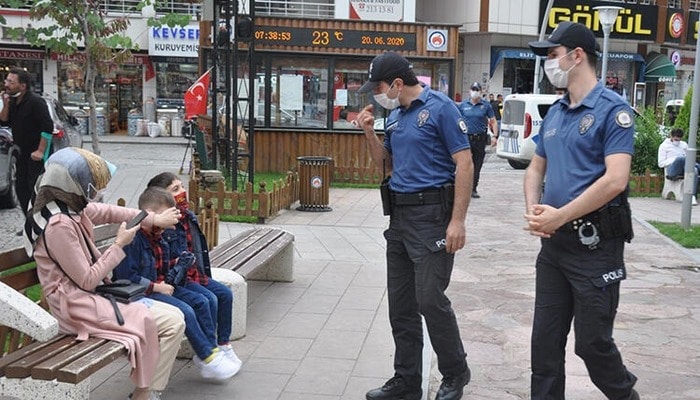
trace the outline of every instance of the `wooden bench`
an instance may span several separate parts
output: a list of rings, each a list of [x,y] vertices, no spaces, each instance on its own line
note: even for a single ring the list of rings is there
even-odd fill
[[[78,341],[75,336],[58,334],[58,321],[48,311],[45,301],[35,302],[26,297],[27,290],[39,284],[36,267],[32,258],[28,257],[23,247],[0,252],[0,342],[4,345],[0,362],[0,398],[7,396],[22,399],[89,399],[90,377],[98,370],[120,357],[127,355],[127,350],[119,343],[103,339],[91,338],[85,341]],[[96,241],[100,247],[108,246],[116,234],[116,225],[95,228]]]

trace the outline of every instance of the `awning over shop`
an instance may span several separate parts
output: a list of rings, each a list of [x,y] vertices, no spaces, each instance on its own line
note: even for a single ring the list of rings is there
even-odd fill
[[[492,77],[494,73],[496,68],[501,61],[506,58],[515,59],[535,59],[535,55],[530,49],[520,48],[506,48],[492,47],[491,50],[490,76]]]
[[[676,79],[676,71],[675,67],[669,58],[665,55],[652,51],[646,57],[646,61],[645,82],[674,82]]]
[[[522,48],[509,48],[491,47],[491,53],[490,76],[492,77],[498,65],[502,60],[507,58],[514,59],[528,59],[535,60],[535,54],[530,49]],[[634,53],[630,53],[608,52],[608,61],[624,61],[644,63],[645,61],[643,57],[639,54]]]

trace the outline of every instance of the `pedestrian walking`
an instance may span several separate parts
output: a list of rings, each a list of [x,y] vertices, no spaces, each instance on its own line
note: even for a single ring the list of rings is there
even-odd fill
[[[31,76],[26,70],[19,68],[11,68],[4,81],[5,89],[2,93],[4,106],[0,112],[0,123],[10,126],[13,136],[13,140],[20,149],[20,154],[16,162],[16,190],[22,211],[26,214],[29,201],[33,193],[35,184],[38,178],[44,171],[44,164],[45,150],[50,144],[50,140],[42,137],[42,132],[46,133],[50,139],[53,129],[53,122],[46,104],[42,98],[31,91]],[[21,230],[16,234],[21,235]]]
[[[593,32],[584,25],[567,21],[559,24],[547,40],[529,43],[534,53],[545,58],[544,71],[554,87],[568,89],[564,97],[553,104],[543,121],[539,141],[524,180],[527,229],[531,234],[541,237],[541,249],[536,262],[536,297],[531,342],[531,399],[536,400],[565,399],[565,348],[572,321],[574,326],[576,354],[583,359],[592,382],[611,400],[636,400],[640,397],[633,388],[637,379],[625,366],[612,336],[613,326],[620,295],[620,284],[626,277],[623,255],[625,241],[629,242],[633,236],[630,211],[627,195],[634,141],[634,121],[631,108],[623,98],[603,86],[596,77],[597,45]]]
[[[471,198],[480,198],[477,189],[480,177],[480,173],[485,157],[485,148],[489,139],[489,128],[492,132],[491,139],[491,145],[495,146],[498,133],[494,111],[490,103],[481,97],[481,86],[477,81],[471,84],[469,98],[460,103],[459,108],[468,128],[468,137],[470,143],[474,168],[472,192]]]
[[[367,139],[373,161],[391,174],[387,184],[382,184],[382,195],[385,214],[391,215],[389,227],[384,233],[387,243],[387,283],[390,321],[395,345],[394,365],[395,375],[382,386],[366,393],[366,400],[416,400],[422,397],[421,381],[423,340],[421,314],[425,320],[431,342],[438,358],[438,368],[443,377],[437,396],[438,400],[460,399],[471,377],[455,315],[445,292],[449,284],[456,252],[464,246],[466,239],[465,220],[470,198],[473,168],[466,127],[454,102],[444,94],[424,86],[418,80],[409,62],[398,53],[388,52],[374,58],[369,67],[369,80],[360,89],[360,93],[373,92],[375,102],[391,112],[386,122],[384,143],[380,141],[374,131],[373,105],[369,105],[359,113],[357,120]]]

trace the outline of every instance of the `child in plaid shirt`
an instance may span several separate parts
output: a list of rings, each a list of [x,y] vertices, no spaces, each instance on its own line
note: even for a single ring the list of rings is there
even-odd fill
[[[147,296],[155,300],[170,304],[180,309],[185,317],[185,333],[196,354],[194,361],[199,368],[201,376],[206,379],[227,380],[238,372],[242,364],[226,341],[230,353],[220,348],[216,338],[216,317],[217,303],[212,304],[209,297],[201,293],[196,283],[187,281],[198,275],[189,272],[196,268],[194,255],[187,251],[178,251],[163,237],[176,235],[175,229],[170,228],[163,230],[153,229],[151,233],[141,230],[136,234],[133,242],[123,249],[127,256],[114,271],[114,277],[118,279],[129,279],[134,282],[148,285]],[[175,205],[175,200],[171,194],[162,188],[149,187],[139,197],[139,208],[158,213]],[[231,308],[228,312],[230,322]]]

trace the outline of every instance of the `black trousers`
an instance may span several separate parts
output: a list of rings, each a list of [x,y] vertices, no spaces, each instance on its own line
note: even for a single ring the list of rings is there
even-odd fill
[[[536,299],[531,344],[531,400],[565,400],[565,347],[573,318],[575,340],[575,353],[584,361],[592,381],[610,400],[627,400],[637,379],[634,375],[627,370],[612,337],[613,326],[619,299],[620,282],[625,278],[625,269],[623,260],[624,242],[622,238],[601,239],[596,249],[592,250],[581,244],[576,232],[560,232],[547,239],[542,239],[542,248],[538,256],[536,266]]]
[[[445,294],[450,281],[455,256],[446,252],[444,241],[452,210],[440,204],[415,206],[394,206],[389,227],[384,233],[387,243],[387,281],[390,323],[395,344],[394,368],[411,386],[420,387],[421,383],[423,336],[421,314],[425,319],[430,339],[438,359],[438,368],[443,376],[453,376],[463,373],[467,367],[466,356],[451,303]]]
[[[473,179],[473,190],[476,190],[479,182],[480,176],[480,172],[486,155],[485,149],[487,142],[489,136],[485,133],[481,134],[472,134],[468,136],[470,143],[472,158],[474,166]]]
[[[28,204],[34,191],[34,187],[38,178],[44,171],[44,165],[43,161],[33,161],[31,158],[29,153],[25,154],[21,154],[17,161],[17,179],[16,190],[22,211],[22,212],[26,214]]]

